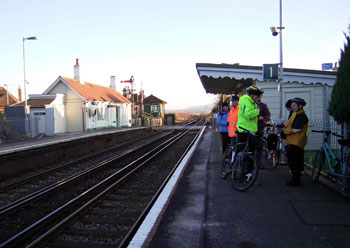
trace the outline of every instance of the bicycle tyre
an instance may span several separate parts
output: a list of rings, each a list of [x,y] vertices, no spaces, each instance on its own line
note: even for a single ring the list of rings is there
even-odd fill
[[[220,175],[222,179],[224,179],[229,175],[230,169],[230,159],[227,157],[226,156],[223,160],[221,168],[221,173]]]
[[[343,174],[340,166],[338,166],[335,171],[337,175],[338,174],[343,176],[337,176],[336,185],[337,183],[337,188],[340,194],[345,198],[350,198],[350,170],[349,166],[346,166],[345,173]]]
[[[228,176],[230,172],[231,164],[230,162],[231,158],[232,149],[231,147],[227,147],[225,151],[224,156],[222,163],[221,169],[221,173],[220,175],[222,179],[224,179]]]
[[[258,175],[258,167],[256,163],[256,159],[254,155],[252,154],[244,154],[240,156],[239,157],[235,163],[231,174],[232,179],[231,177],[233,187],[238,191],[244,191],[250,188],[254,183]],[[249,165],[250,163],[251,169],[252,170],[248,170],[247,166]]]
[[[312,165],[312,180],[314,183],[317,182],[318,179],[320,175],[323,165],[325,161],[325,153],[322,149],[318,151]]]
[[[271,158],[272,156],[272,163],[273,167],[277,167],[277,166],[279,163],[281,152],[280,150],[277,150],[273,151]]]

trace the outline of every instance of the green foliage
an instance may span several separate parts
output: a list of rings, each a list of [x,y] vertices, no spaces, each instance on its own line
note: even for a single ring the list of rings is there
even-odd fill
[[[221,105],[222,107],[223,102],[228,102],[226,103],[230,104],[230,97],[231,96],[227,95],[220,94],[219,96],[218,94],[217,100],[216,98],[215,104],[211,111],[213,112],[211,113],[218,113],[221,109]]]
[[[350,95],[350,24],[348,30],[349,34],[344,33],[346,39],[346,43],[344,43],[344,48],[341,52],[339,67],[337,74],[337,79],[332,92],[329,110],[330,115],[334,117],[335,120],[339,123],[350,123],[350,107],[349,103],[350,103],[349,99]]]

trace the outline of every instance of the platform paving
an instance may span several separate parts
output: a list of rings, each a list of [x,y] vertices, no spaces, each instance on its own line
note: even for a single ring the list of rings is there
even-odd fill
[[[275,169],[269,161],[264,161],[265,169],[259,171],[258,184],[245,192],[238,192],[234,190],[229,179],[224,180],[220,178],[221,151],[220,138],[215,128],[208,127],[204,133],[193,155],[184,170],[171,197],[161,213],[142,247],[231,247],[250,248],[291,247],[300,248],[305,247],[330,248],[350,247],[350,201],[343,198],[331,188],[321,183],[312,184],[310,176],[306,174],[302,178],[302,187],[286,187],[286,181],[290,179],[287,166],[279,166]]]

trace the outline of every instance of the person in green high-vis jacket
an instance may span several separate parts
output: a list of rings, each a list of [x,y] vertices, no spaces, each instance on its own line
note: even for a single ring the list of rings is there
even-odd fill
[[[247,142],[248,134],[244,133],[243,129],[241,127],[252,132],[256,133],[258,129],[258,118],[260,111],[259,107],[258,107],[256,102],[261,96],[264,92],[259,87],[255,86],[251,86],[246,89],[247,93],[241,97],[238,104],[239,106],[237,128],[238,143],[243,143]],[[251,142],[249,148],[253,154],[255,151],[254,142]],[[245,145],[237,146],[238,152],[242,150]]]

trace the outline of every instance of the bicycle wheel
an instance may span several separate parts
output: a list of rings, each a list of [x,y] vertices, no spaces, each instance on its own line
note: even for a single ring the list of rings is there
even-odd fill
[[[220,175],[222,179],[225,179],[228,175],[230,173],[231,163],[231,159],[232,149],[229,145],[229,147],[227,147],[225,153],[224,152],[224,157],[222,162],[221,171],[221,175]]]
[[[312,165],[312,181],[315,182],[317,181],[321,172],[323,165],[325,161],[325,153],[322,149],[318,151]]]
[[[272,163],[273,167],[277,167],[277,166],[279,163],[280,158],[281,154],[281,150],[275,150],[272,155]]]
[[[255,156],[251,154],[243,154],[238,158],[234,165],[232,173],[232,183],[234,188],[238,191],[244,191],[250,188],[254,183],[258,175],[258,168],[256,162]]]
[[[339,176],[337,176],[337,188],[340,193],[343,197],[348,198],[350,197],[350,169],[347,165],[343,174],[340,166],[338,166],[335,171]]]

